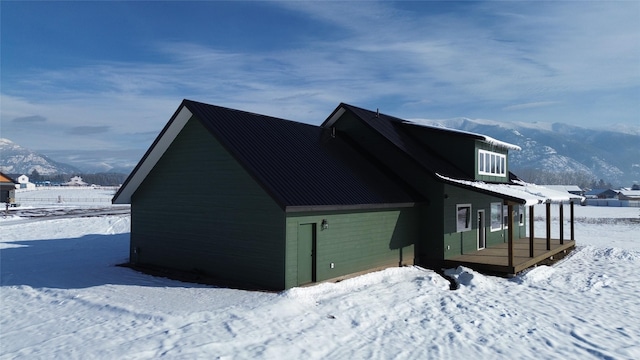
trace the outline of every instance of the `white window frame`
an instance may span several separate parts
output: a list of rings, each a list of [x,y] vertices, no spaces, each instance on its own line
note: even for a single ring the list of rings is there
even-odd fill
[[[456,223],[456,231],[459,232],[470,231],[472,228],[472,208],[471,204],[457,204],[456,207],[455,219]],[[463,220],[464,224],[461,223],[460,215],[460,211],[466,208],[467,211],[466,219]]]
[[[506,163],[507,155],[480,149],[478,151],[478,174],[483,175],[495,176],[502,177],[506,177],[507,172],[506,169]]]

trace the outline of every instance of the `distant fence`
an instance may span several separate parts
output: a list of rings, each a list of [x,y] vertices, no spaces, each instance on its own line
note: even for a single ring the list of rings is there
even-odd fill
[[[56,198],[32,198],[19,198],[15,201],[22,203],[27,203],[31,202],[36,203],[76,203],[99,202],[111,202],[111,198],[68,198],[64,197]]]
[[[585,205],[590,206],[618,207],[640,207],[640,201],[634,200],[629,200],[607,199],[586,199]]]

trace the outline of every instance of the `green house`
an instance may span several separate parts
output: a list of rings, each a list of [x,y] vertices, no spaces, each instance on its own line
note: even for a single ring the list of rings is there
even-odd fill
[[[518,147],[482,135],[429,127],[341,103],[320,127],[247,112],[184,100],[113,199],[113,203],[131,203],[131,222],[130,262],[138,266],[149,266],[202,273],[226,283],[245,287],[279,290],[316,282],[337,279],[381,268],[416,264],[436,268],[459,255],[475,252],[515,237],[525,238],[526,222],[525,207],[551,199],[527,190],[508,169],[508,151]]]

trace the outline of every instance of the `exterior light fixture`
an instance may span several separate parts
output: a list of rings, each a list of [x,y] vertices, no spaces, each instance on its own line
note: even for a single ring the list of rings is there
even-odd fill
[[[321,223],[321,229],[324,230],[328,229],[329,226],[328,223],[327,219],[323,219]]]

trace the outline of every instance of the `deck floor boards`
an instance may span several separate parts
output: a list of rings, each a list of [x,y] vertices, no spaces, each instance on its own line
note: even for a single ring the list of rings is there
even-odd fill
[[[565,240],[561,245],[559,239],[551,239],[551,250],[546,250],[546,238],[534,238],[534,257],[530,257],[529,246],[529,238],[522,238],[514,240],[514,245],[513,245],[514,259],[512,268],[508,264],[508,245],[506,242],[490,246],[490,247],[467,254],[461,255],[444,260],[445,267],[455,267],[461,265],[482,272],[496,273],[502,275],[511,276],[549,259],[553,256],[563,256],[575,247],[575,240]]]

